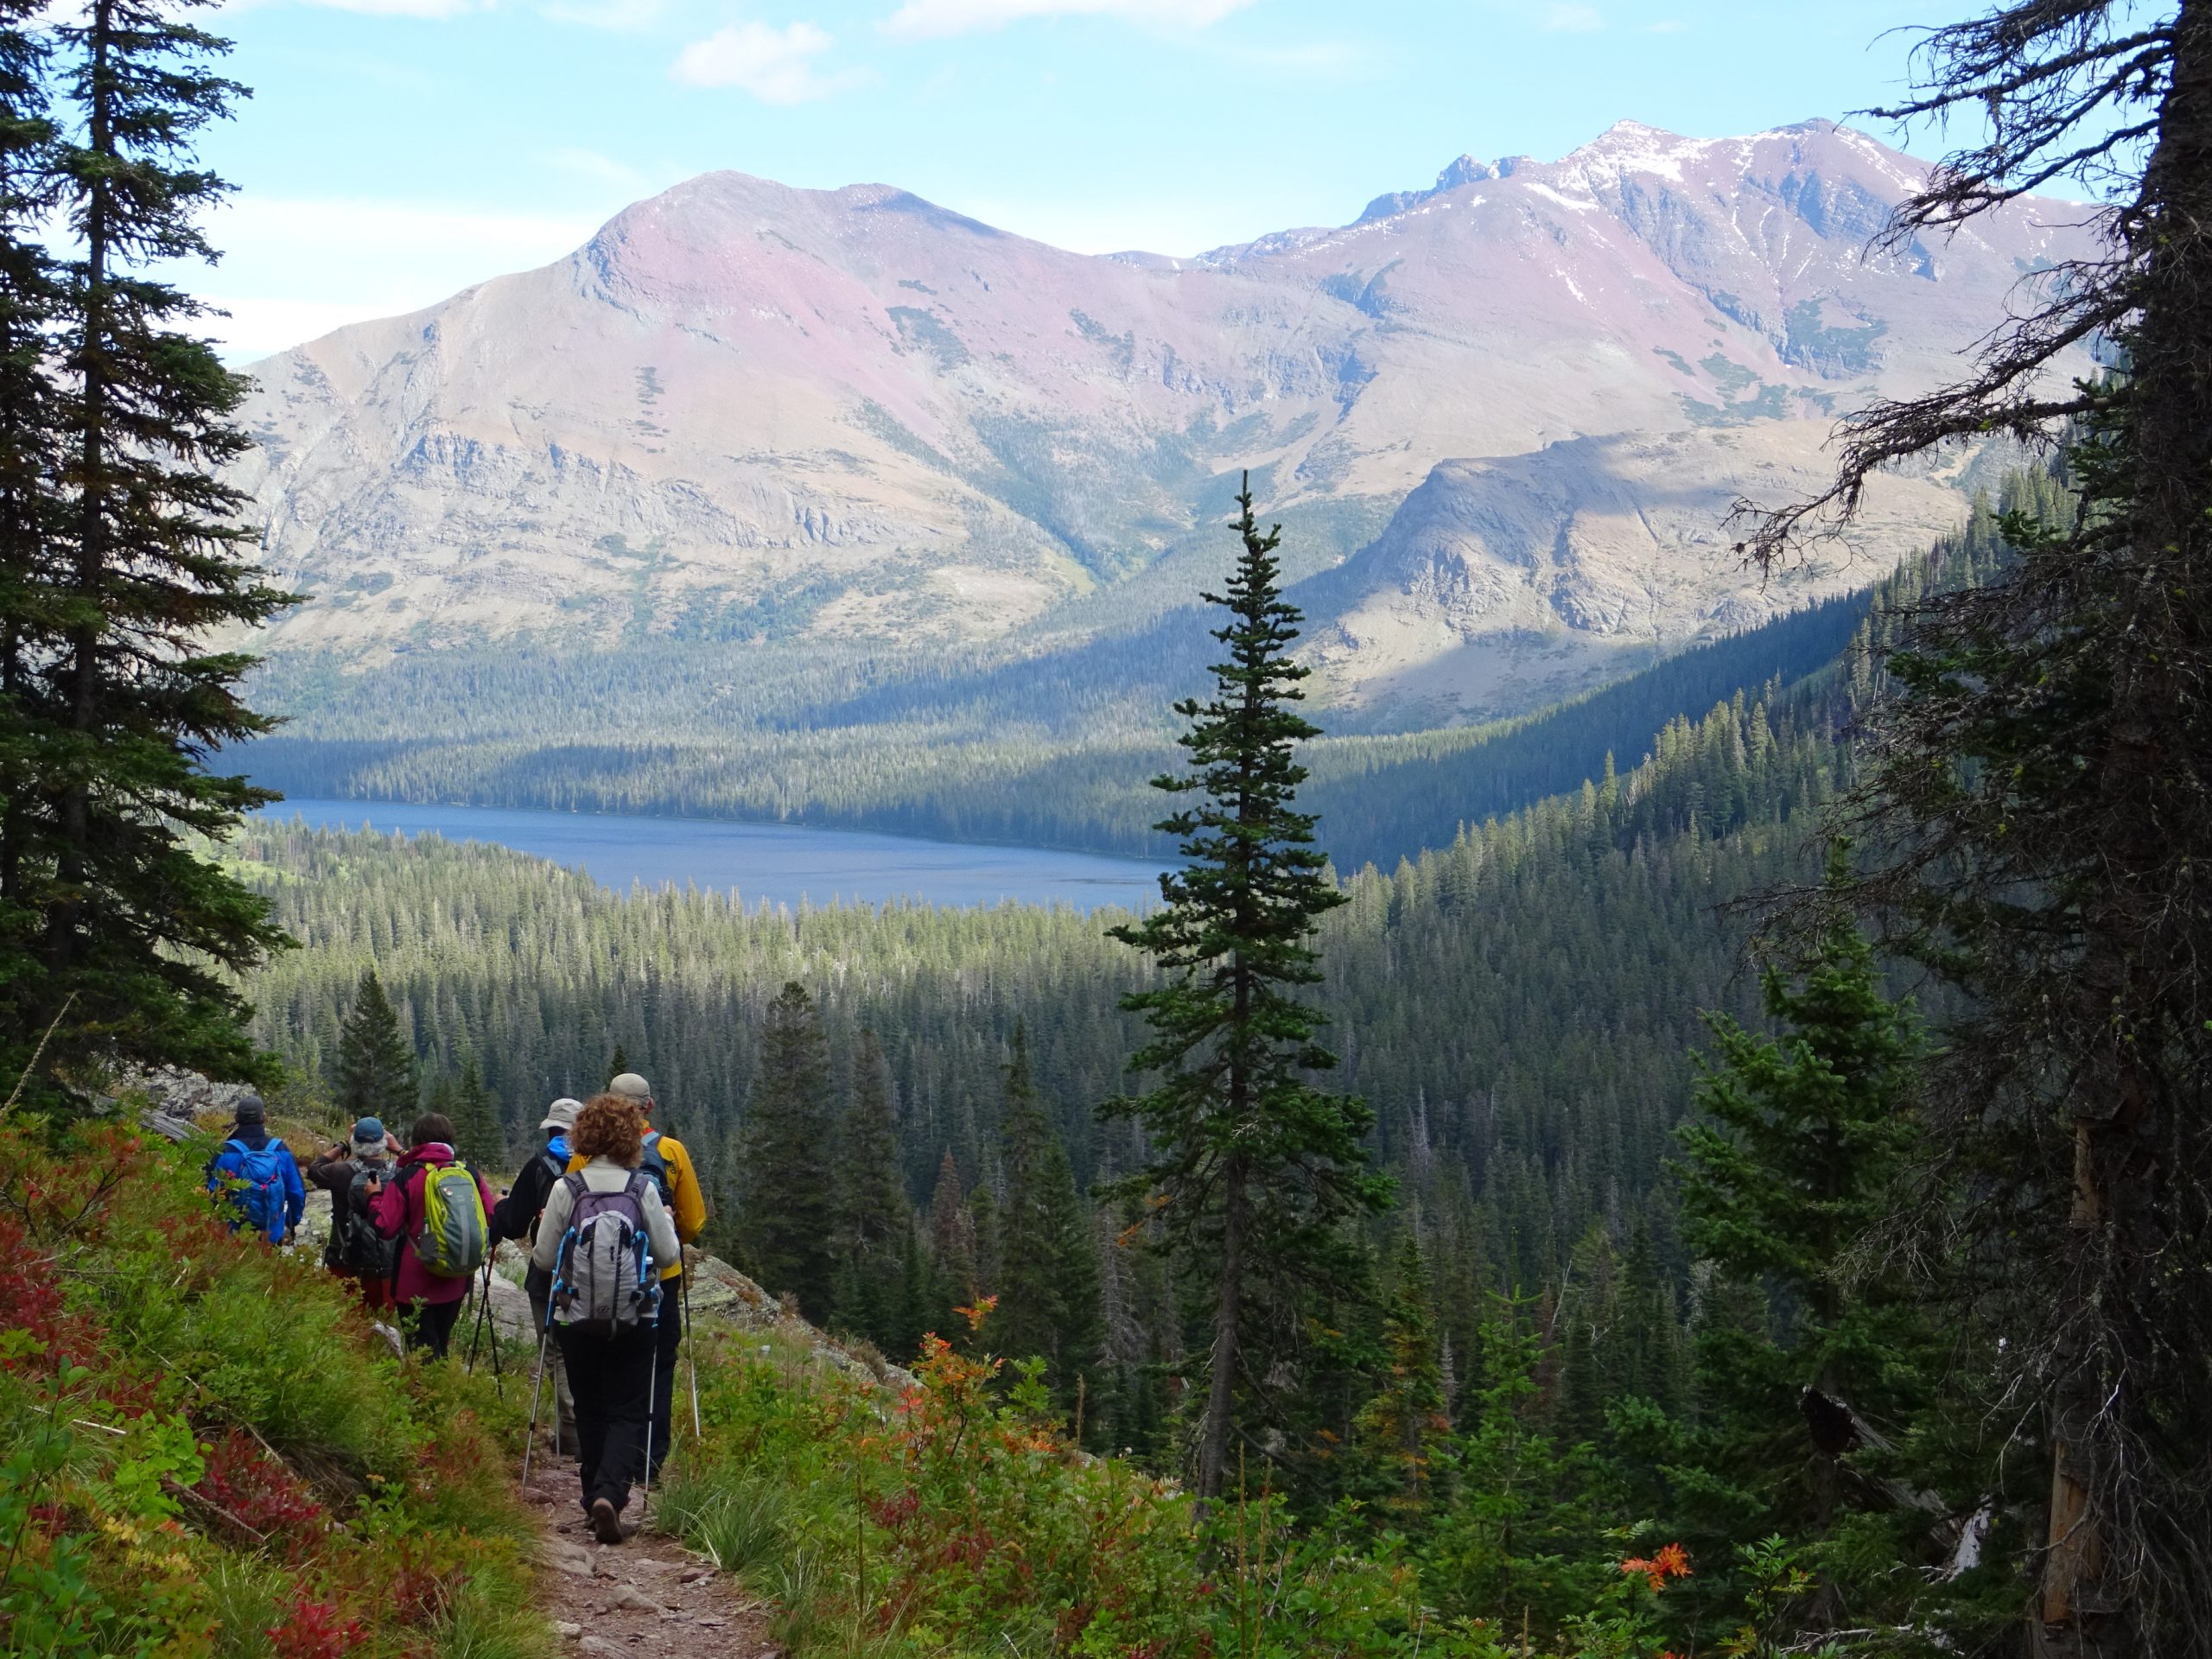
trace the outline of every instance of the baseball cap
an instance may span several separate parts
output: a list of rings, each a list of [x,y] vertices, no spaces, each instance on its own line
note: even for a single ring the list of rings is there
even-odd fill
[[[625,1072],[613,1077],[608,1084],[607,1092],[639,1101],[651,1100],[652,1092],[650,1084],[642,1075],[633,1072]]]

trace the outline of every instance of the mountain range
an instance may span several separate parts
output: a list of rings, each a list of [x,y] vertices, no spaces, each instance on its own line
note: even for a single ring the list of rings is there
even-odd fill
[[[809,192],[727,171],[702,176],[621,212],[575,254],[540,270],[489,279],[418,314],[349,327],[260,363],[245,419],[261,441],[243,476],[264,523],[264,560],[313,599],[278,623],[269,643],[278,662],[315,661],[363,692],[396,657],[589,653],[668,641],[743,665],[764,639],[881,651],[1047,656],[1188,607],[1227,553],[1219,520],[1247,468],[1262,513],[1281,521],[1326,698],[1390,724],[1444,723],[1531,709],[1689,644],[1867,582],[1960,517],[1979,474],[1970,454],[1885,484],[1853,541],[1766,580],[1744,569],[1724,520],[1737,496],[1777,501],[1821,482],[1838,416],[1944,380],[2022,283],[2082,247],[2079,208],[2027,199],[1941,244],[1872,245],[1925,166],[1852,129],[1815,120],[1742,138],[1692,140],[1626,122],[1558,162],[1456,160],[1426,189],[1382,195],[1351,225],[1287,231],[1192,257],[1077,255],[996,229],[886,185]]]

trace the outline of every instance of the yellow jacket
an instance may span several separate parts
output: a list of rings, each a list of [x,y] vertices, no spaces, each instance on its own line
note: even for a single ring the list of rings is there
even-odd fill
[[[671,1203],[676,1230],[681,1243],[687,1245],[695,1241],[705,1228],[709,1214],[703,1193],[685,1147],[672,1137],[662,1133],[653,1143],[665,1166],[671,1193]],[[666,1268],[660,1275],[664,1281],[678,1278],[683,1271],[680,1252],[676,1264]],[[588,1160],[573,1154],[568,1168],[571,1173],[582,1169]]]

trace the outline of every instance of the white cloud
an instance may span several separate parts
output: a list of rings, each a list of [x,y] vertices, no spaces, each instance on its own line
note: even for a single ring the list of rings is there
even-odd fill
[[[1605,22],[1600,12],[1593,6],[1580,3],[1557,3],[1551,5],[1541,25],[1548,31],[1572,33],[1595,33],[1605,29]]]
[[[864,81],[865,74],[849,70],[824,75],[813,62],[834,45],[834,38],[811,23],[795,22],[781,29],[753,21],[728,26],[682,48],[670,72],[675,79],[694,86],[737,86],[769,104],[794,105],[826,97]]]
[[[883,26],[887,32],[911,38],[942,37],[998,29],[1018,21],[1055,16],[1100,16],[1140,24],[1188,29],[1206,27],[1251,3],[1251,0],[906,0]]]

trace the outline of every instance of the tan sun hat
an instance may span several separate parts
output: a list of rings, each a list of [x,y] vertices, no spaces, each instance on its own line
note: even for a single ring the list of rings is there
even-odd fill
[[[582,1109],[582,1103],[571,1097],[560,1097],[549,1103],[546,1116],[539,1126],[542,1130],[560,1129],[565,1131],[573,1128],[577,1116]]]
[[[607,1092],[639,1102],[650,1102],[652,1097],[651,1085],[644,1077],[635,1072],[624,1072],[613,1078],[608,1084]]]

